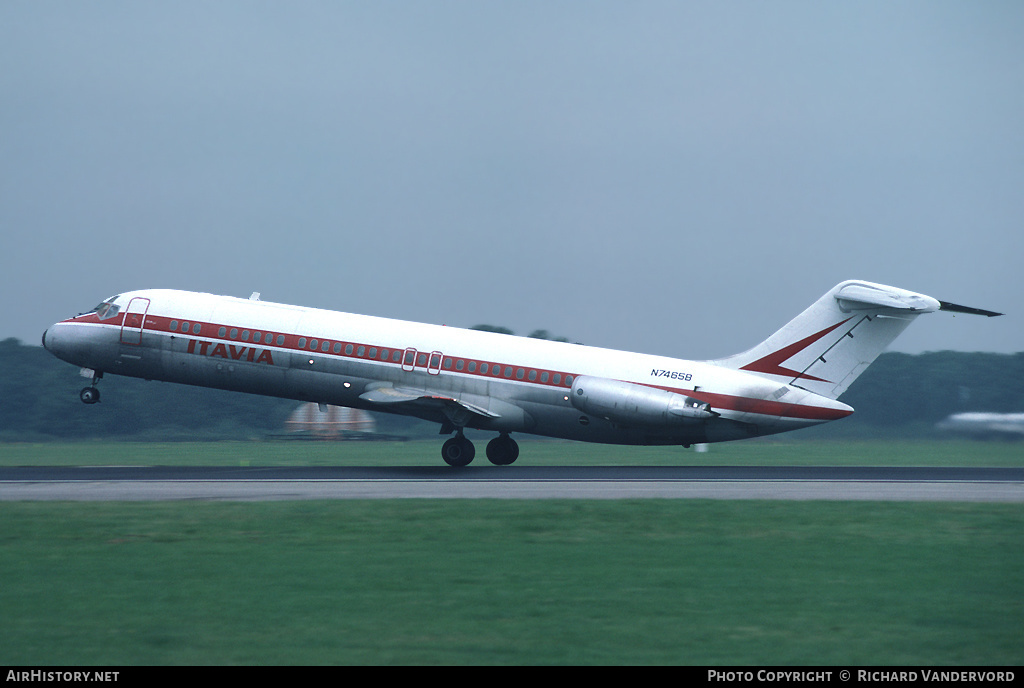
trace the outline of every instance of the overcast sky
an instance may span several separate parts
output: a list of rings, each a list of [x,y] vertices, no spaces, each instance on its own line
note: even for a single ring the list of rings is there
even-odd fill
[[[35,344],[46,327],[121,291],[154,287],[198,290],[384,316],[459,326],[490,322],[525,334],[539,327],[587,344],[698,359],[734,354],[758,343],[838,282],[851,277],[892,284],[950,301],[1008,313],[995,319],[937,314],[920,319],[891,348],[914,353],[927,350],[1024,351],[1024,2],[526,2],[59,2],[7,0],[0,7],[0,286],[7,309],[0,335]]]

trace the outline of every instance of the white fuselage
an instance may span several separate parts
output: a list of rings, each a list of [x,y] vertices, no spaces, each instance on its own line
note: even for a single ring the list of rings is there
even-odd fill
[[[148,290],[124,293],[107,302],[116,306],[105,313],[93,312],[57,323],[44,334],[44,346],[58,357],[93,371],[411,415],[457,426],[617,444],[688,444],[746,438],[800,428],[850,415],[851,407],[792,385],[720,365],[520,337],[184,291]],[[591,389],[623,387],[702,403],[709,412],[658,416],[593,398],[587,404],[584,380],[596,381]]]

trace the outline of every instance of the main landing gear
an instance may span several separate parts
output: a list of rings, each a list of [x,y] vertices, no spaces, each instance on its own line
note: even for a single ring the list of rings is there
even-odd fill
[[[518,444],[506,433],[503,433],[489,442],[486,448],[486,455],[493,465],[506,466],[511,464],[518,458],[519,452]]]
[[[472,442],[465,437],[460,427],[455,436],[447,440],[442,447],[442,458],[449,465],[455,467],[465,467],[475,458],[475,448]],[[488,459],[493,465],[506,466],[511,464],[518,458],[519,452],[518,445],[507,433],[503,433],[489,442],[486,448],[486,454]]]
[[[459,429],[456,435],[445,442],[442,447],[442,458],[449,465],[455,467],[462,467],[468,465],[473,459],[475,455],[475,446],[464,435],[462,429]]]

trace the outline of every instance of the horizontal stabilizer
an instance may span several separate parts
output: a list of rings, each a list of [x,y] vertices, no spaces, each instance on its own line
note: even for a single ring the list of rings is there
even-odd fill
[[[990,317],[1000,316],[1004,314],[996,312],[964,306],[947,302],[940,301],[940,310],[945,311],[969,314],[978,315]]]

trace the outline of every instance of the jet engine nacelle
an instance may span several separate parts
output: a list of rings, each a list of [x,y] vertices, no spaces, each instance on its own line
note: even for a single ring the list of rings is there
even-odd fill
[[[575,379],[571,388],[571,404],[580,411],[618,423],[630,425],[669,425],[713,418],[720,415],[711,410],[708,403],[680,394],[638,384],[598,377],[580,376]]]

